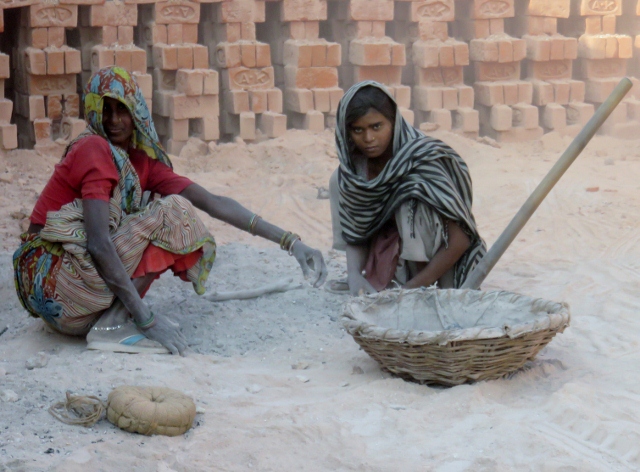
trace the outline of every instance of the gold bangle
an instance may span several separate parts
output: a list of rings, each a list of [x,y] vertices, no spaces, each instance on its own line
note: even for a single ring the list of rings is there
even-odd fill
[[[290,256],[293,255],[293,248],[296,242],[301,241],[301,239],[299,238],[295,238],[297,239],[294,239],[289,247],[288,252],[288,253]]]
[[[288,231],[285,231],[282,236],[280,240],[280,248],[283,250],[285,250],[285,242],[286,240],[292,233]]]
[[[263,218],[255,213],[251,220],[249,226],[249,233],[255,236],[255,230],[257,226],[258,221]]]

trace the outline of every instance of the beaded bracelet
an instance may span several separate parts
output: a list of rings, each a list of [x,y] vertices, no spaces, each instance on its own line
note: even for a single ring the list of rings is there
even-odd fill
[[[148,328],[152,326],[155,320],[155,316],[153,312],[151,310],[151,314],[150,318],[145,321],[141,323],[139,323],[134,319],[135,324],[138,328],[143,330]]]
[[[255,235],[255,229],[257,225],[258,220],[262,217],[254,213],[251,218],[249,222],[247,230],[250,234]]]

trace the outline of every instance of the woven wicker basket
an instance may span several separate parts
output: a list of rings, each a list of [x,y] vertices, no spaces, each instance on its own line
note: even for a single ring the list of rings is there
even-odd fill
[[[342,320],[345,327],[359,345],[385,369],[403,378],[429,384],[452,386],[475,381],[499,378],[518,369],[531,359],[559,332],[569,325],[570,317],[567,305],[503,291],[449,290],[418,289],[388,291],[352,299],[345,304]]]

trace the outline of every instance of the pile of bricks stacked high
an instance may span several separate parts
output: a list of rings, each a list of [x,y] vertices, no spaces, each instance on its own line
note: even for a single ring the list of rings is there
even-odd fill
[[[266,22],[258,27],[258,32],[271,46],[276,85],[284,91],[284,106],[290,127],[315,131],[322,131],[328,126],[334,126],[337,106],[344,92],[338,85],[338,67],[341,63],[341,45],[319,37],[320,33],[320,22],[327,19],[327,0],[283,0],[275,4],[271,3],[267,6]]]
[[[531,82],[521,80],[521,61],[526,57],[526,42],[522,39],[514,38],[505,33],[505,19],[514,17],[514,0],[462,0],[456,3],[456,20],[454,24],[455,36],[470,42],[470,58],[474,67],[466,69],[465,82],[473,85],[475,92],[475,108],[480,112],[480,130],[483,135],[487,135],[499,141],[521,141],[535,139],[542,136],[544,130],[539,125],[538,108],[532,105],[533,97],[533,87]]]
[[[278,137],[286,131],[286,116],[282,114],[283,108],[282,91],[275,87],[274,69],[271,63],[270,45],[256,40],[256,23],[265,22],[265,2],[249,0],[229,0],[221,3],[203,5],[203,15],[200,23],[201,39],[211,49],[211,63],[219,69],[221,78],[220,91],[221,97],[220,126],[221,134],[228,136],[238,136],[247,140],[255,140],[257,127],[267,137]]]
[[[10,123],[13,109],[13,101],[5,98],[5,80],[10,77],[10,59],[9,55],[0,52],[0,149],[8,150],[18,147],[17,132],[17,126]],[[0,7],[0,40],[2,40],[4,28],[3,15],[3,11]]]
[[[622,0],[571,0],[572,16],[559,24],[560,31],[567,35],[578,37],[578,58],[576,75],[586,82],[586,101],[598,106],[604,101],[619,82],[627,73],[627,65],[633,54],[633,42],[630,36],[616,33],[616,23],[622,12]],[[638,91],[637,85],[624,102],[617,107],[601,128],[600,132],[612,136],[633,138],[640,135],[640,122],[638,122],[636,101],[631,99]]]
[[[66,45],[66,28],[77,28],[78,12],[78,5],[59,3],[34,3],[16,10],[12,17],[11,32],[14,41],[11,56],[13,72],[12,83],[14,103],[14,120],[21,131],[18,135],[18,145],[22,148],[49,148],[55,139],[65,142],[74,137],[84,128],[84,122],[78,119],[80,102],[80,97],[77,91],[76,76],[81,70],[81,58],[80,51]]]
[[[139,6],[140,25],[139,44],[146,49],[145,65],[153,68],[153,117],[157,132],[169,153],[178,154],[192,135],[208,142],[219,139],[219,94],[218,73],[209,68],[209,48],[198,43],[198,33],[200,18],[200,3],[183,0],[170,0]]]
[[[413,105],[416,112],[416,124],[427,131],[435,127],[446,130],[454,129],[468,136],[477,137],[479,130],[479,113],[474,108],[474,89],[464,83],[464,67],[469,65],[469,44],[449,37],[448,26],[455,18],[455,7],[454,0],[418,0],[409,2],[403,1],[396,4],[394,28],[394,39],[406,44],[408,56],[413,59],[405,69],[404,82],[414,83],[413,92]]]
[[[558,19],[565,19],[570,17],[570,0],[523,0],[516,3],[516,17],[508,22],[509,31],[521,36],[527,43],[526,77],[533,85],[533,104],[539,107],[540,122],[546,132],[557,131],[562,134],[576,135],[594,113],[594,106],[585,102],[585,82],[573,79],[573,63],[578,55],[578,43],[576,39],[558,34]]]
[[[394,20],[394,0],[331,0],[329,4],[328,36],[340,43],[342,50],[342,59],[339,74],[340,85],[345,90],[355,83],[365,80],[374,80],[385,85],[395,99],[402,114],[410,123],[414,123],[414,114],[411,108],[411,87],[402,84],[403,67],[407,64],[405,45],[398,43],[386,35],[386,23]]]

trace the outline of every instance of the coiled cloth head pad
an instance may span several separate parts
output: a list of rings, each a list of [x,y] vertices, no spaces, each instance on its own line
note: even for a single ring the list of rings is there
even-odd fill
[[[169,436],[181,435],[191,428],[196,414],[196,406],[191,398],[176,390],[163,387],[145,387],[121,386],[114,389],[108,396],[107,417],[110,422],[126,431],[147,435],[159,434]]]

